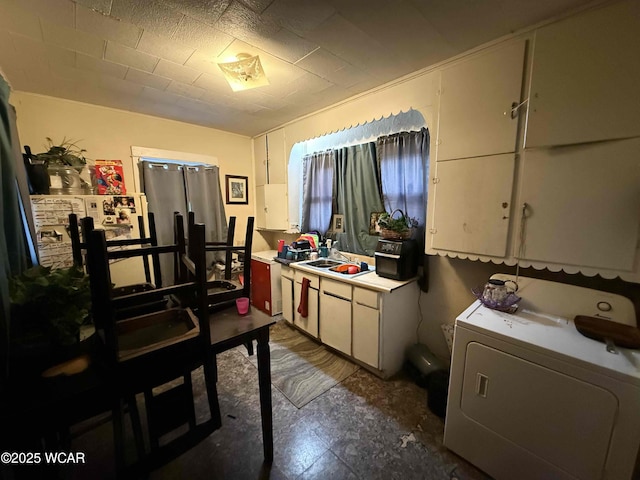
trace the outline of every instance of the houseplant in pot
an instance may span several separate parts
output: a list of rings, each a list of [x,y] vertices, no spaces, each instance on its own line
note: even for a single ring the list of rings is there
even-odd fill
[[[33,369],[47,367],[54,363],[68,359],[80,352],[79,335],[81,326],[89,321],[89,313],[91,305],[91,296],[88,275],[76,267],[54,269],[47,267],[37,266],[26,270],[21,274],[10,278],[9,284],[11,304],[11,354],[15,361],[25,360]]]
[[[383,239],[394,240],[402,240],[410,238],[413,230],[417,225],[417,220],[407,215],[400,209],[397,209],[390,213],[384,212],[378,218],[377,222],[380,229],[380,234]]]
[[[77,144],[64,138],[60,144],[56,145],[51,138],[47,137],[48,147],[47,151],[34,156],[36,161],[44,163],[47,167],[50,180],[50,193],[75,194],[91,193],[89,182],[81,178],[80,174],[83,173],[87,164],[87,160],[83,154],[87,151],[78,147]]]

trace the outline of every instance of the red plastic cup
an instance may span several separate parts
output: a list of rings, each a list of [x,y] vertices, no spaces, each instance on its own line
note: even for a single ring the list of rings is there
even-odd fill
[[[249,309],[250,299],[246,297],[243,297],[236,299],[236,305],[237,311],[239,315],[244,315],[248,313]]]

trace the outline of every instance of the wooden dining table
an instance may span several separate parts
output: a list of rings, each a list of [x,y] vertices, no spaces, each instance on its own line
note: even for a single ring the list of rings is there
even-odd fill
[[[209,318],[211,342],[211,347],[214,354],[220,353],[240,345],[245,345],[257,340],[257,356],[259,391],[263,442],[264,458],[266,462],[271,463],[273,459],[273,436],[270,357],[269,340],[269,327],[275,323],[274,318],[250,306],[249,312],[244,315],[238,314],[235,305],[212,313]]]

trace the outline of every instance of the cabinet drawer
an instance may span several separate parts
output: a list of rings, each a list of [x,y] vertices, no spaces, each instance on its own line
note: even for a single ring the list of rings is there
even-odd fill
[[[281,270],[281,276],[292,280],[294,279],[294,270],[286,265],[282,265]]]
[[[352,300],[352,288],[349,284],[342,282],[325,278],[321,278],[321,291],[329,293],[345,299]]]
[[[371,308],[378,309],[378,292],[355,287],[353,291],[353,299],[356,303],[367,306]]]
[[[295,274],[295,282],[298,283],[302,283],[302,279],[305,278],[309,279],[311,283],[310,282],[310,287],[315,289],[318,290],[320,285],[319,278],[319,276],[307,273],[306,272],[296,271]]]

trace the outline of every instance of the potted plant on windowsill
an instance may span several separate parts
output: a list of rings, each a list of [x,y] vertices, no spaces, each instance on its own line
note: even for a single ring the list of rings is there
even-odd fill
[[[407,215],[400,209],[397,209],[390,213],[385,212],[379,215],[377,223],[380,228],[380,234],[383,239],[394,240],[402,240],[410,238],[413,230],[418,225],[417,220]]]

